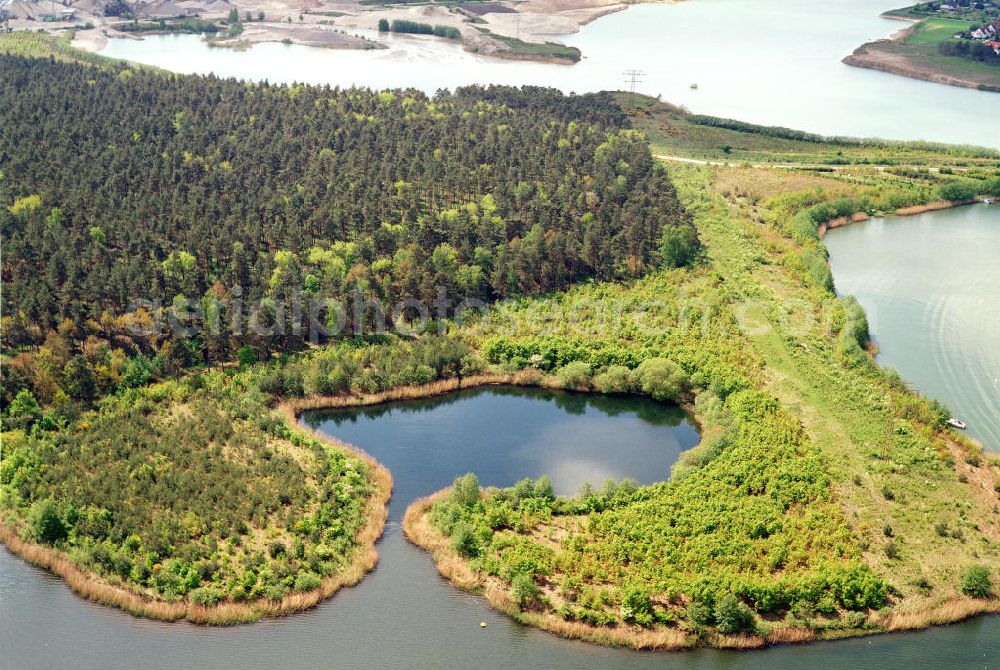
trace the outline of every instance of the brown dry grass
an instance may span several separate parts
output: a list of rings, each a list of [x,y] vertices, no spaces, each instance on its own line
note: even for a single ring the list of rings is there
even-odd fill
[[[888,632],[922,629],[935,625],[950,624],[983,614],[1000,613],[1000,598],[973,598],[964,596],[948,598],[937,603],[910,610],[897,610],[882,614],[873,615],[872,621]]]
[[[289,400],[279,406],[287,418],[289,410],[296,415],[308,410],[346,408],[368,406],[392,402],[427,398],[442,395],[463,389],[469,389],[489,385],[515,385],[555,387],[555,380],[539,376],[536,371],[528,369],[512,374],[493,373],[476,375],[462,378],[451,378],[439,380],[425,385],[397,387],[380,393],[327,396],[314,396]],[[340,447],[354,448],[337,442]],[[292,424],[296,423],[293,415]]]
[[[943,200],[930,202],[922,205],[915,205],[898,209],[892,213],[899,216],[908,216],[915,215],[931,211],[934,211],[972,204],[976,202],[975,200],[957,201],[950,201]]]
[[[756,169],[749,167],[740,166],[724,170],[713,171],[713,188],[728,199],[733,196],[747,199],[755,203],[763,201],[779,193],[790,193],[820,189],[831,198],[844,197],[850,194],[852,190],[850,186],[834,178],[817,174],[798,171],[782,170]]]
[[[806,628],[792,626],[782,623],[772,624],[767,635],[767,642],[770,644],[797,644],[814,641],[817,637],[815,632]]]
[[[709,638],[709,642],[710,646],[722,649],[735,649],[739,650],[758,649],[767,645],[771,641],[759,635],[728,635],[716,633]]]
[[[828,230],[868,220],[870,218],[868,214],[864,212],[857,212],[852,215],[835,218],[819,226],[818,234],[822,238]]]

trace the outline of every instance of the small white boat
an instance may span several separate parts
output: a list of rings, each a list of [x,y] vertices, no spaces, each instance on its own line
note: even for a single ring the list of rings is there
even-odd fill
[[[983,201],[983,203],[988,205],[993,203],[991,202],[993,202],[991,198],[984,198]]]
[[[949,425],[957,429],[963,430],[967,428],[967,424],[963,421],[959,419],[955,418],[949,418],[947,422]]]

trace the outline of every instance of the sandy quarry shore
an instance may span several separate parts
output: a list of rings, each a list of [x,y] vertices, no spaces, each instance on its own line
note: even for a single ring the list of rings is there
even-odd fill
[[[383,6],[363,5],[354,0],[248,0],[237,2],[226,0],[134,0],[136,19],[143,21],[186,16],[210,20],[221,20],[228,16],[233,7],[237,7],[243,22],[243,33],[236,38],[242,46],[259,42],[285,41],[317,47],[367,49],[384,47],[377,39],[356,34],[358,29],[376,30],[380,21],[401,19],[458,28],[464,47],[482,54],[503,57],[516,56],[509,45],[490,34],[516,38],[531,43],[558,42],[558,37],[576,33],[586,24],[608,14],[627,9],[629,3],[615,0],[489,0],[457,7],[433,4]],[[11,27],[16,30],[45,30],[56,33],[77,27],[74,46],[93,52],[100,52],[112,37],[137,38],[116,29],[124,19],[103,16],[103,3],[98,0],[66,0],[55,9],[75,9],[75,17],[65,22],[43,22],[41,17],[54,11],[50,0],[13,0],[8,8]],[[222,38],[219,43],[236,43]],[[79,29],[86,25],[93,29]],[[671,2],[678,0],[653,0]]]
[[[244,32],[236,38],[218,40],[215,44],[224,45],[228,42],[247,44],[266,42],[291,42],[308,46],[338,49],[362,49],[385,48],[383,44],[336,28],[312,24],[302,25],[274,23],[250,23],[245,25]]]

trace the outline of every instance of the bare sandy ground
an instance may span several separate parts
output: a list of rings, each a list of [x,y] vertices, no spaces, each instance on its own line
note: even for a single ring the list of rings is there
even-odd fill
[[[281,42],[286,40],[309,46],[340,49],[360,49],[385,48],[386,45],[330,27],[315,25],[302,25],[274,23],[247,23],[244,28],[244,32],[233,41],[254,43],[269,42]],[[220,44],[225,44],[226,40],[222,40]]]
[[[109,38],[105,30],[101,29],[92,29],[94,30],[76,31],[72,45],[80,49],[96,53],[102,50],[107,44]]]
[[[564,35],[578,32],[581,26],[605,15],[626,9],[627,4],[610,0],[527,0],[529,1],[517,4],[515,13],[491,13],[483,15],[491,30],[500,34],[534,42],[549,41],[556,35]]]

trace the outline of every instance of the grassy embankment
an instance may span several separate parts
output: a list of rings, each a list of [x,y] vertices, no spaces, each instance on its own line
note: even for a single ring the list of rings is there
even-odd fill
[[[617,93],[619,104],[631,111],[633,125],[647,135],[654,154],[737,165],[745,163],[768,165],[779,164],[827,171],[871,167],[884,171],[906,167],[913,167],[935,172],[951,170],[957,172],[977,168],[990,170],[1000,165],[1000,151],[981,147],[946,145],[923,142],[902,142],[871,139],[828,137],[786,128],[763,126],[709,116],[691,114],[682,109],[645,96]]]
[[[571,64],[578,62],[581,58],[581,53],[578,48],[550,42],[540,43],[527,42],[520,39],[499,34],[478,26],[474,26],[481,32],[509,47],[509,51],[498,51],[492,54],[498,57],[525,60],[538,60],[559,63]]]
[[[720,427],[705,408],[716,405],[718,394],[703,390],[695,407],[707,429],[702,445],[686,456],[669,484],[649,487],[593,511],[594,499],[552,500],[529,492],[487,490],[484,501],[458,503],[454,490],[417,503],[406,514],[407,536],[433,553],[441,571],[459,586],[484,594],[495,607],[528,624],[568,636],[637,647],[677,648],[698,644],[741,647],[924,627],[1000,609],[999,599],[968,596],[966,572],[976,565],[996,566],[1000,557],[999,471],[996,459],[943,427],[946,411],[915,396],[893,372],[879,369],[861,348],[868,338],[859,307],[847,300],[836,303],[814,219],[809,231],[798,214],[836,196],[889,208],[885,185],[860,183],[853,177],[766,170],[679,167],[673,173],[707,247],[707,270],[727,297],[721,309],[744,326],[747,363],[741,370],[759,391],[778,401],[774,417],[789,416],[804,431],[783,436],[797,446],[788,457],[799,475],[814,465],[822,472],[813,490],[765,524],[764,541],[738,517],[761,502],[737,471],[740,464],[770,472],[784,467],[740,443],[743,433],[765,442],[767,415],[739,416],[739,404],[727,396],[728,425]],[[691,275],[650,278],[627,287],[586,287],[549,300],[566,307],[594,297],[601,303],[651,304],[651,296],[699,296]],[[535,304],[504,310],[482,333],[500,327],[515,344],[540,336]],[[876,580],[861,579],[848,589],[855,599],[824,585],[822,556],[837,556]],[[645,313],[668,338],[657,343],[689,372],[692,365],[668,339],[676,335],[648,308]],[[686,502],[710,492],[728,497],[733,506],[710,514]],[[580,338],[607,337],[582,317],[571,328]],[[802,485],[780,478],[762,490],[771,498]],[[714,558],[701,565],[684,550],[693,545]],[[753,554],[753,565],[739,565],[734,555]],[[598,376],[578,384],[603,386],[607,379]],[[717,504],[714,496],[700,499],[701,506]]]
[[[871,614],[870,621],[875,628],[891,631],[952,621],[983,611],[997,611],[998,602],[965,597],[959,587],[964,567],[979,561],[996,567],[1000,549],[998,459],[982,453],[979,446],[943,427],[934,407],[917,398],[894,372],[878,368],[870,359],[843,353],[843,336],[825,344],[821,312],[816,312],[817,323],[811,328],[772,319],[754,337],[770,373],[768,388],[798,417],[812,440],[825,454],[837,498],[862,542],[865,562],[891,585],[895,595],[893,606]],[[773,261],[753,270],[773,306],[812,303],[829,290],[814,278],[806,283],[821,284],[819,289],[803,285],[800,277],[819,274],[806,259],[816,243],[787,240],[795,237],[794,196],[783,195],[803,188],[836,190],[838,181],[812,177],[807,184],[801,176],[771,172],[723,171],[714,176],[713,190],[726,196],[744,232],[756,231],[758,250],[768,249]],[[712,227],[699,228],[710,243],[728,233],[720,217]],[[855,198],[875,195],[873,187],[852,187],[848,193]]]

